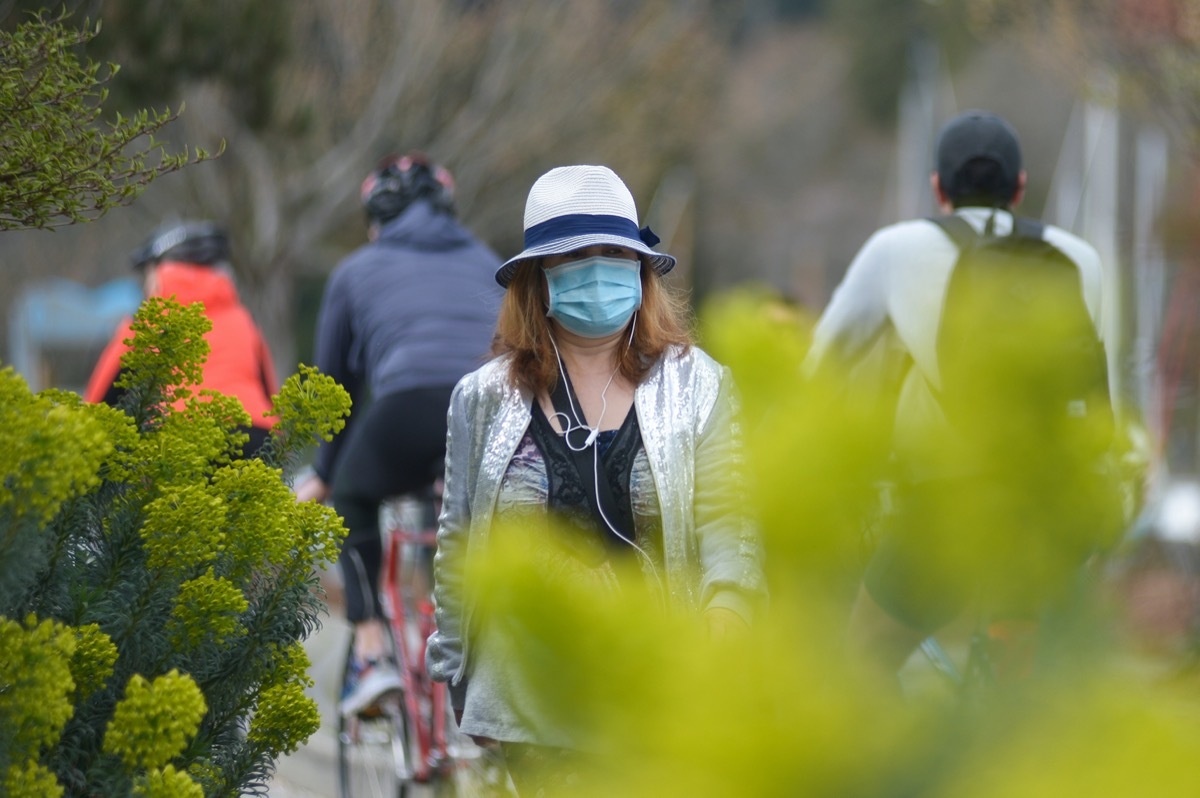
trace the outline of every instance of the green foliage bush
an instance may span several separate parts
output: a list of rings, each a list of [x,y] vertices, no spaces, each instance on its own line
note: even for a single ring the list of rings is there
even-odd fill
[[[236,400],[193,390],[208,346],[202,337],[210,326],[199,305],[184,308],[172,300],[150,299],[139,310],[124,372],[125,404],[120,408],[84,404],[75,394],[50,390],[35,395],[11,369],[0,370],[0,451],[4,451],[0,496],[0,793],[11,796],[97,795],[232,796],[266,783],[277,755],[293,750],[319,726],[316,706],[303,692],[310,683],[302,640],[315,629],[324,606],[315,571],[335,559],[344,529],[336,513],[315,503],[296,503],[283,472],[317,436],[329,437],[343,425],[350,398],[333,380],[303,366],[274,397],[280,421],[273,439],[255,459],[239,459],[249,418]]]
[[[33,15],[11,32],[0,30],[0,230],[49,228],[96,219],[113,207],[128,204],[155,178],[211,157],[202,150],[169,154],[153,136],[177,117],[177,113],[140,110],[102,125],[100,121],[108,96],[106,86],[118,72],[117,64],[80,63],[76,49],[96,37],[100,26],[75,31],[64,24],[69,12],[62,10],[57,16]]]

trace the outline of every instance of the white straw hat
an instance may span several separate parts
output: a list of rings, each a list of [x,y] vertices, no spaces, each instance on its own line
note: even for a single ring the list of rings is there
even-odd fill
[[[578,165],[554,168],[540,177],[531,188],[526,205],[524,219],[524,250],[503,264],[494,275],[499,285],[507,287],[521,261],[548,255],[561,254],[597,244],[613,244],[629,248],[647,256],[646,261],[660,276],[670,271],[677,262],[673,256],[656,252],[650,248],[659,240],[648,228],[638,229],[636,205],[629,189],[612,170],[603,166]]]

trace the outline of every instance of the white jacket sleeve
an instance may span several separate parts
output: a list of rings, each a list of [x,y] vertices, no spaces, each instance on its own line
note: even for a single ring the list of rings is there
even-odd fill
[[[695,483],[694,516],[701,571],[701,606],[704,610],[721,607],[735,611],[748,622],[752,620],[754,608],[766,599],[766,584],[763,570],[761,538],[751,513],[746,481],[746,468],[737,399],[731,372],[722,366],[721,385],[714,407],[699,432],[695,456]]]
[[[471,525],[471,489],[467,479],[471,440],[469,425],[471,417],[469,395],[463,381],[459,383],[452,395],[448,416],[447,450],[444,479],[443,502],[437,536],[437,552],[434,559],[434,591],[436,632],[429,639],[426,654],[427,669],[434,680],[451,683],[452,703],[460,709],[465,695],[464,668],[464,630],[462,626],[465,601],[463,580]]]

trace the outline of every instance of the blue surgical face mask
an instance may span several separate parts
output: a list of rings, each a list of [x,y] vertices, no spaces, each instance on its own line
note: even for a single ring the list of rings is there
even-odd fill
[[[544,271],[549,288],[549,307],[547,315],[556,320],[568,331],[584,337],[599,338],[614,334],[622,329],[641,305],[642,296],[639,260],[605,257],[591,257],[561,264]]]

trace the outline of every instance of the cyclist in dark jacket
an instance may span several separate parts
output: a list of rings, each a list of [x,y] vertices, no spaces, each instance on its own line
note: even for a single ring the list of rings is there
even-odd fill
[[[313,477],[296,488],[300,499],[331,500],[349,530],[340,559],[345,589],[347,618],[354,624],[356,660],[341,707],[345,714],[357,713],[385,691],[399,688],[399,676],[388,660],[377,590],[382,557],[378,513],[384,499],[428,487],[445,456],[446,417],[451,391],[461,377],[479,366],[489,352],[502,293],[492,277],[501,260],[457,220],[453,202],[453,180],[448,172],[419,153],[386,157],[362,183],[361,197],[368,219],[370,241],[339,263],[326,284],[317,325],[314,365],[346,387],[354,403],[346,428],[317,452]]]

